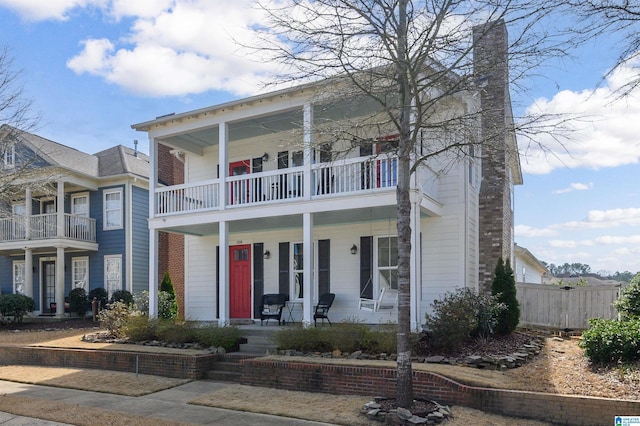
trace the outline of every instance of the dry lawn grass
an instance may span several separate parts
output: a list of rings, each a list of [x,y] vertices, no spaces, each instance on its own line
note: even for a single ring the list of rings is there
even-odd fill
[[[167,389],[189,382],[190,380],[164,377],[112,371],[78,369],[68,368],[58,368],[34,366],[0,366],[0,379],[9,381],[89,391],[109,393],[127,396],[141,396]]]
[[[190,403],[234,410],[269,414],[316,421],[339,425],[354,426],[366,426],[379,425],[379,422],[372,422],[360,414],[360,410],[365,403],[369,402],[371,398],[359,396],[335,395],[299,392],[239,385],[233,385],[191,401]],[[456,407],[452,410],[454,418],[445,424],[456,426],[504,426],[516,424],[520,426],[544,426],[548,423],[513,418],[485,413],[464,407]]]
[[[78,405],[27,397],[22,397],[11,395],[1,395],[0,400],[0,410],[17,415],[69,424],[84,426],[109,425],[118,426],[185,426],[185,423],[171,422],[159,419],[152,419],[104,409],[97,407],[88,408]],[[38,424],[36,421],[28,424]]]

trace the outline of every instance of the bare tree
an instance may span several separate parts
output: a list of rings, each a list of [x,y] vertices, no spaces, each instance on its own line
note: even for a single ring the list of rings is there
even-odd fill
[[[49,194],[54,192],[51,183],[55,177],[52,170],[44,170],[36,166],[40,153],[37,146],[27,150],[22,143],[23,136],[36,128],[39,121],[39,115],[34,112],[32,102],[26,95],[21,81],[22,71],[16,67],[14,60],[9,49],[5,47],[0,49],[0,212],[10,205],[12,201],[23,198],[27,187],[41,194]]]
[[[330,78],[331,87],[318,95],[329,105],[334,96],[351,99],[355,110],[368,103],[376,105],[365,119],[356,113],[351,123],[346,112],[334,121],[324,116],[314,143],[321,149],[331,137],[352,141],[349,149],[373,142],[372,135],[394,135],[394,151],[398,160],[397,199],[398,271],[398,329],[397,404],[408,409],[413,401],[410,328],[411,178],[422,163],[438,157],[442,170],[461,160],[481,154],[487,158],[497,155],[513,158],[518,154],[505,148],[505,139],[512,137],[517,123],[511,114],[508,87],[509,71],[513,81],[517,81],[546,57],[561,52],[562,43],[537,30],[537,24],[549,14],[544,1],[495,0],[483,1],[439,0],[294,0],[269,3],[265,0],[260,6],[270,17],[271,25],[261,31],[260,53],[285,65],[277,82],[298,82]],[[495,31],[506,26],[512,30],[511,44],[499,54],[490,51]],[[495,105],[479,99],[496,80],[502,109],[507,103],[509,111],[502,111],[502,115],[492,115]],[[548,130],[541,118],[520,121],[524,135]],[[473,57],[486,55],[482,62]]]
[[[632,0],[566,0],[567,14],[576,14],[579,20],[571,27],[570,31],[576,38],[575,42],[579,43],[594,39],[610,39],[612,35],[619,35],[621,42],[614,47],[619,50],[617,59],[603,79],[607,78],[616,70],[624,66],[633,69],[635,77],[622,86],[617,94],[621,96],[627,95],[640,85],[640,3]]]

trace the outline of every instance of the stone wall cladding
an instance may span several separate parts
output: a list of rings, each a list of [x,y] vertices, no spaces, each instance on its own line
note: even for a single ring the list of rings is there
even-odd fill
[[[498,21],[474,28],[474,71],[478,78],[485,78],[486,86],[481,89],[482,160],[482,176],[479,200],[479,290],[490,292],[495,269],[499,256],[505,260],[511,256],[513,213],[511,209],[511,177],[507,170],[510,166],[508,149],[506,142],[508,134],[507,117],[510,113],[510,105],[508,77],[508,36],[504,22]]]
[[[458,405],[503,415],[540,420],[555,424],[578,425],[613,424],[614,415],[622,415],[640,412],[640,402],[599,398],[561,395],[532,392],[503,390],[466,386],[434,373],[413,369],[414,396],[434,400],[440,403],[451,405]],[[257,358],[241,361],[242,381],[244,385],[260,386],[299,391],[391,397],[395,397],[395,368],[364,367],[320,364],[301,361],[284,361]]]

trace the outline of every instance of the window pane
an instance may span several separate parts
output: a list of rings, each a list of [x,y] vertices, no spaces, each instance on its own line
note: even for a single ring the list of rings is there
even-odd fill
[[[391,237],[389,240],[389,265],[392,266],[397,266],[398,250],[398,242],[397,237]]]
[[[72,200],[72,214],[84,216],[88,216],[88,197],[83,196],[81,197],[74,197]]]
[[[398,289],[398,274],[397,269],[389,269],[387,270],[380,270],[380,284],[381,288],[384,287],[391,289]]]
[[[390,238],[378,238],[378,267],[387,267],[391,265],[389,257],[390,245]]]

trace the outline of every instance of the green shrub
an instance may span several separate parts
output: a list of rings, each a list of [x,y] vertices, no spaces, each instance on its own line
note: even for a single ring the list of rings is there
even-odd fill
[[[170,293],[163,291],[159,291],[158,296],[158,318],[165,319],[173,319],[177,318],[177,304],[172,297]]]
[[[177,305],[171,297],[170,293],[161,290],[158,294],[158,318],[168,320],[177,318]],[[149,311],[149,291],[142,291],[141,293],[133,296],[133,302],[138,310],[144,315],[148,315]]]
[[[89,300],[85,288],[73,288],[69,293],[69,308],[71,312],[75,312],[79,317],[84,318],[90,306]]]
[[[91,303],[95,297],[100,305],[100,309],[105,309],[107,306],[108,299],[108,295],[105,289],[101,287],[100,287],[90,290],[88,296]]]
[[[498,320],[495,329],[495,333],[500,334],[508,334],[514,331],[519,323],[520,309],[516,296],[516,290],[514,273],[510,265],[510,259],[505,263],[500,256],[495,271],[495,276],[492,283],[492,294],[497,297],[497,301],[503,303],[506,307],[498,316]]]
[[[165,272],[163,279],[160,284],[159,288],[159,292],[164,292],[168,294],[167,302],[162,302],[169,304],[163,310],[162,318],[177,318],[178,314],[178,306],[175,291],[169,273]]]
[[[164,342],[173,343],[192,343],[197,342],[196,324],[183,321],[165,320],[159,319],[156,331],[157,339]]]
[[[640,273],[632,278],[629,285],[621,291],[621,295],[614,303],[615,308],[621,313],[624,318],[640,318]]]
[[[109,305],[109,309],[103,309],[98,315],[98,319],[102,327],[106,329],[109,333],[115,337],[125,337],[124,330],[131,317],[135,316],[140,314],[132,306],[119,301],[117,301]]]
[[[140,341],[157,340],[156,329],[159,322],[155,319],[151,319],[145,315],[131,315],[121,330],[122,335],[133,341]]]
[[[426,327],[431,333],[431,344],[435,347],[445,350],[451,350],[471,337],[476,336],[486,337],[494,332],[494,328],[497,323],[498,316],[505,308],[504,304],[498,302],[496,297],[486,294],[478,294],[470,288],[462,288],[452,292],[446,293],[441,300],[435,300],[432,304],[432,314],[426,314]]]
[[[0,315],[4,318],[8,316],[13,317],[12,321],[18,323],[22,323],[24,315],[35,310],[35,301],[30,297],[19,294],[4,294],[0,296]]]
[[[240,331],[237,327],[231,326],[220,327],[214,326],[201,326],[195,328],[196,341],[206,347],[223,347],[227,350],[229,350],[237,347],[241,338]]]
[[[330,327],[322,327],[318,328],[314,327],[304,327],[300,324],[295,324],[291,326],[284,327],[278,331],[274,337],[276,343],[280,349],[292,349],[305,352],[326,352],[335,349],[330,339],[330,334],[325,330]]]
[[[119,301],[125,303],[126,305],[130,305],[134,303],[134,299],[132,293],[127,290],[116,290],[118,291],[114,291],[109,302],[111,304],[112,304]]]
[[[583,332],[582,339],[579,346],[585,349],[585,354],[591,362],[598,364],[606,364],[633,361],[640,359],[640,319],[635,319],[626,321],[622,321],[602,319],[591,319],[589,322],[589,328]]]
[[[304,352],[328,352],[336,349],[341,351],[350,353],[358,350],[369,353],[397,353],[397,328],[394,324],[382,325],[374,327],[352,321],[335,323],[333,327],[312,327],[304,328],[301,324],[297,324],[283,328],[275,335],[274,339],[279,349],[291,349]]]

